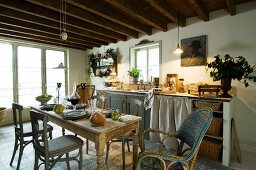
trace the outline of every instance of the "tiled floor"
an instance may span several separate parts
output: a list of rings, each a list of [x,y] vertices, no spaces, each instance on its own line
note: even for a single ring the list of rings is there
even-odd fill
[[[16,165],[18,157],[17,153],[14,161],[13,166],[9,166],[9,164],[13,150],[14,138],[14,133],[13,126],[4,126],[0,128],[0,170],[11,170],[16,169]],[[195,169],[202,170],[210,170],[217,169],[215,170],[234,169],[240,169],[251,170],[256,169],[254,165],[256,157],[256,154],[247,153],[243,152],[243,164],[235,163],[237,162],[232,163],[230,168],[224,167],[218,162],[213,161],[198,157]],[[106,165],[106,169],[113,170],[117,170],[122,169],[121,148],[119,144],[114,143],[111,147],[109,161],[108,165]],[[90,142],[89,154],[87,155],[85,152],[85,146],[84,144],[83,165],[83,169],[92,170],[96,168],[96,160],[94,143]],[[32,170],[34,161],[34,153],[33,148],[30,143],[25,149],[22,159],[20,169],[25,170]],[[132,170],[132,154],[127,151],[126,154],[126,170]],[[53,137],[57,137],[57,136],[61,135],[61,128],[53,124],[54,130]],[[58,163],[54,168],[54,170],[61,170],[66,169],[66,163]],[[71,169],[78,169],[77,164],[74,160],[71,164]]]

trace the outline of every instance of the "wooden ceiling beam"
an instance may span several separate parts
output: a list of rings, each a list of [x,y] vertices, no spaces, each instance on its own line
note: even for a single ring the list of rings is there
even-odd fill
[[[29,29],[44,32],[54,34],[59,36],[60,34],[60,32],[58,28],[54,28],[46,26],[31,22],[24,21],[12,18],[9,16],[2,16],[0,13],[0,21],[1,23],[5,23],[11,25],[22,27],[26,29]],[[89,41],[87,41],[88,37],[84,37],[83,35],[75,34],[71,32],[68,31],[69,38],[70,37],[71,37],[82,40],[88,43],[96,44],[96,43]]]
[[[144,10],[144,9],[137,6],[129,0],[106,0],[107,2],[116,7],[129,14],[133,16],[135,16],[144,22],[152,26],[157,29],[161,30],[162,31],[167,31],[167,25],[163,23],[151,13],[148,13],[150,12]]]
[[[43,37],[49,38],[55,40],[60,41],[60,35],[58,34],[49,33],[41,31],[25,28],[9,24],[3,23],[0,22],[0,28],[11,31],[13,31],[14,35],[16,32],[27,33],[28,33],[32,35],[39,35]],[[89,43],[85,41],[78,39],[70,37],[68,37],[67,42],[75,43],[81,45],[97,47],[101,47],[99,46],[101,45],[93,43]]]
[[[53,11],[46,8],[29,3],[25,2],[26,1],[14,0],[10,1],[0,0],[0,6],[10,9],[12,9],[15,11],[25,13],[22,15],[26,14],[31,17],[36,16],[41,18],[46,19],[45,22],[42,22],[42,20],[39,21],[47,24],[47,21],[55,21],[59,29],[59,23],[60,17],[59,12]],[[115,32],[108,29],[103,28],[93,24],[77,19],[73,17],[67,16],[67,28],[69,29],[74,27],[85,30],[82,34],[89,35],[96,38],[99,37],[99,39],[114,43],[116,42],[116,39],[125,41],[126,39],[127,41],[127,37],[121,34]],[[51,22],[47,25],[51,26],[52,22]],[[104,39],[104,37],[110,37],[108,39]],[[80,30],[76,30],[77,33]],[[101,34],[103,37],[100,37]]]
[[[138,36],[138,32],[128,28],[116,23],[109,20],[107,20],[104,18],[91,13],[92,12],[85,11],[78,7],[70,5],[67,2],[66,7],[66,14],[84,21],[90,22],[91,23],[113,31],[130,37],[137,38]],[[51,9],[51,10],[60,11],[60,1],[39,0],[38,0],[25,0],[31,3],[45,7]]]
[[[162,1],[158,0],[149,0],[148,2],[150,3],[152,7],[153,7],[163,14],[164,15],[170,19],[175,23],[183,27],[186,26],[186,20],[185,16],[184,16],[180,14],[179,14],[170,8],[170,6],[167,2],[160,0]],[[179,20],[179,24],[178,24],[178,20]],[[179,19],[178,18],[179,16]]]
[[[209,21],[209,12],[204,5],[200,0],[187,0],[191,6],[201,19],[206,22],[207,21]]]
[[[85,50],[88,49],[92,49],[92,47],[84,46],[79,46],[79,45],[66,42],[61,43],[61,45],[59,41],[55,41],[51,39],[43,37],[32,35],[22,33],[18,32],[14,34],[13,35],[13,31],[5,30],[1,28],[0,29],[0,35],[8,37],[16,38],[26,40],[37,42],[50,44],[58,46],[63,46],[73,48],[77,48]]]
[[[134,20],[121,13],[118,13],[109,8],[105,8],[107,7],[99,2],[101,1],[95,1],[75,0],[67,0],[65,1],[73,5],[81,8],[88,11],[100,16],[108,19],[112,21],[125,26],[129,28],[145,34],[150,35],[152,34],[151,29],[151,28],[142,24],[141,23]],[[97,5],[95,5],[95,2],[97,2]]]
[[[226,0],[227,5],[228,9],[228,13],[229,12],[231,16],[236,15],[236,11],[235,2],[234,0]]]

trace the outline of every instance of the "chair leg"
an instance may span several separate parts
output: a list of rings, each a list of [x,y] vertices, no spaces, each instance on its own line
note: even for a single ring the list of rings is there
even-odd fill
[[[62,128],[62,133],[63,137],[65,134],[65,130],[66,129]]]
[[[82,170],[83,160],[83,155],[82,148],[83,147],[79,148],[79,170]]]
[[[69,153],[66,153],[67,162],[66,160],[68,170],[70,170],[70,166],[69,162],[68,158],[69,160]]]
[[[38,166],[38,157],[36,151],[35,152],[35,156],[34,169],[35,170],[39,169]]]
[[[16,170],[19,170],[20,165],[21,161],[21,160],[23,153],[24,148],[23,141],[20,142],[20,147],[18,161]]]
[[[16,152],[18,148],[18,140],[15,134],[15,142],[12,156],[10,163],[10,165],[11,167],[16,153]]]
[[[49,131],[49,138],[52,139],[52,131]]]
[[[110,142],[108,142],[110,141],[106,142],[107,147],[106,148],[106,153],[105,164],[109,163],[108,162],[108,159],[110,146]]]
[[[123,166],[123,170],[125,170],[125,141],[122,141],[122,158]]]
[[[90,140],[86,139],[86,154],[88,154],[89,150],[89,141]]]
[[[130,152],[130,150],[129,141],[127,139],[127,144],[128,152]]]

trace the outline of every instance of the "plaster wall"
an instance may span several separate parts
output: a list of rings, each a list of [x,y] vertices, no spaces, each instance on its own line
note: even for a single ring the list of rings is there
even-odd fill
[[[196,18],[187,19],[187,26],[183,28],[180,28],[180,39],[203,35],[207,35],[207,58],[208,62],[212,61],[214,56],[218,54],[223,55],[228,53],[232,56],[243,56],[252,64],[256,63],[255,51],[256,47],[255,38],[256,40],[256,2],[254,1],[249,3],[237,6],[237,13],[234,17],[229,15],[226,10],[221,10],[210,13],[210,21],[204,22]],[[105,49],[112,48],[119,50],[120,55],[118,59],[118,78],[128,84],[129,80],[127,73],[129,69],[129,47],[133,46],[142,40],[147,39],[151,41],[162,41],[162,58],[160,82],[164,83],[167,72],[168,73],[178,74],[179,78],[184,78],[185,83],[202,82],[212,84],[220,84],[220,82],[213,82],[212,79],[204,66],[185,67],[181,67],[180,60],[180,56],[173,54],[172,52],[177,43],[177,26],[170,24],[167,32],[160,32],[153,30],[153,34],[150,36],[141,36],[137,39],[131,39],[126,42],[119,42],[105,47]],[[244,150],[256,153],[256,135],[255,131],[256,127],[256,87],[255,83],[251,83],[252,87],[244,88],[243,84],[234,80],[231,85],[236,87],[236,96],[234,100],[233,110],[240,143],[242,150]],[[101,88],[104,81],[105,80],[96,76],[93,80],[93,84],[96,84],[98,88]],[[103,53],[104,49],[103,48],[95,48],[88,52],[87,54],[94,52],[94,54]]]

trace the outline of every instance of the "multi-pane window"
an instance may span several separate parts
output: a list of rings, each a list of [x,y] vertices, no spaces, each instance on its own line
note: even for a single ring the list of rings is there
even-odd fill
[[[4,107],[3,106],[7,107],[11,107],[11,104],[13,100],[13,81],[12,58],[12,45],[3,43],[0,43],[0,52],[1,50],[0,59],[0,107]]]
[[[66,54],[64,51],[54,50],[49,50],[44,48],[27,46],[23,46],[12,43],[8,44],[0,42],[0,51],[1,49],[0,58],[0,106],[10,108],[13,101],[26,106],[39,104],[35,99],[35,97],[43,93],[47,93],[56,96],[56,92],[57,82],[62,83],[61,91],[62,95],[65,95],[66,89],[66,73],[64,69],[52,69],[57,66],[61,63],[61,62],[65,64],[65,60]]]
[[[154,77],[159,77],[160,73],[160,42],[156,42],[158,43],[152,43],[140,46],[136,46],[131,48],[130,55],[131,53],[130,60],[130,67],[136,67],[141,70],[141,73],[139,79],[145,81],[143,82],[152,81]]]

